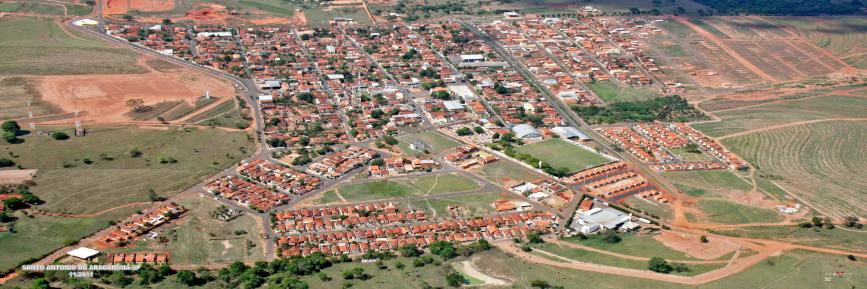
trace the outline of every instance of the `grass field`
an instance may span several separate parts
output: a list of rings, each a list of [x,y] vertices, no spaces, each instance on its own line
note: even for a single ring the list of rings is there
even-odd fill
[[[750,134],[724,140],[723,144],[758,167],[759,173],[778,176],[781,180],[773,181],[781,187],[799,196],[821,212],[837,217],[850,215],[864,216],[867,212],[867,175],[859,172],[867,171],[867,157],[864,153],[864,143],[867,143],[867,121],[830,121],[805,125],[801,125]]]
[[[357,23],[361,25],[369,25],[371,22],[363,8],[359,6],[352,7],[334,7],[326,9],[318,7],[314,7],[303,9],[308,25],[321,26],[328,25],[328,22],[332,20],[336,17],[341,17],[353,19]]]
[[[453,192],[457,192],[474,190],[479,188],[482,186],[476,181],[463,175],[455,173],[449,173],[447,174],[441,174],[421,176],[421,177],[409,179],[403,182],[421,192],[428,194],[435,194]]]
[[[713,232],[723,235],[738,237],[775,239],[793,243],[812,246],[831,247],[847,250],[860,250],[867,247],[867,230],[861,230],[858,232],[843,230],[839,228],[831,229],[801,228],[797,226],[775,226],[773,227],[755,227],[731,229],[719,230],[713,230]]]
[[[116,210],[101,216],[93,218],[69,218],[53,217],[37,215],[31,218],[20,213],[13,214],[18,218],[14,225],[15,232],[0,232],[0,246],[3,256],[0,260],[0,271],[5,271],[12,268],[22,262],[31,258],[38,258],[52,251],[62,247],[68,242],[76,241],[101,229],[109,226],[109,221],[120,221],[142,207],[129,207],[122,209]]]
[[[609,102],[632,101],[652,99],[660,95],[656,90],[649,88],[621,87],[609,81],[594,81],[587,86],[596,93],[602,99]]]
[[[720,38],[725,39],[729,38],[726,34],[717,29],[708,23],[700,19],[692,19],[689,21],[695,24],[704,30],[711,33]]]
[[[66,33],[51,19],[41,18],[10,16],[0,17],[0,74],[79,74],[144,73],[146,70],[136,64],[136,54],[129,50],[118,48],[112,48],[99,41],[83,35]]]
[[[707,198],[699,200],[699,205],[701,211],[705,214],[704,219],[709,222],[727,224],[762,223],[770,223],[782,221],[783,217],[775,210],[750,206],[740,204],[722,199],[714,199]]]
[[[515,149],[520,153],[528,154],[542,161],[546,162],[555,168],[566,168],[570,172],[576,172],[591,167],[609,162],[609,160],[596,153],[577,146],[560,139],[551,139],[521,146]]]
[[[616,267],[643,270],[647,269],[648,263],[644,261],[631,260],[614,257],[601,253],[559,246],[554,244],[544,243],[546,244],[534,245],[533,247],[559,256],[578,261],[583,262]],[[670,273],[679,275],[692,276],[698,275],[724,266],[724,264],[711,264],[707,265],[687,265],[691,271],[680,273]],[[533,253],[533,254],[550,258],[553,257],[540,252]]]
[[[128,203],[148,200],[148,190],[152,189],[164,196],[172,195],[239,161],[254,149],[244,132],[229,132],[213,129],[143,129],[132,127],[89,127],[87,137],[74,137],[65,141],[57,141],[45,135],[32,134],[23,137],[24,143],[11,145],[7,144],[0,146],[4,154],[13,154],[15,162],[26,168],[39,169],[32,191],[47,202],[42,208],[51,211],[77,213],[91,213]],[[174,164],[160,164],[159,157],[172,157],[178,161]],[[132,158],[129,153],[134,148],[143,154],[139,157]],[[72,135],[71,129],[64,129],[67,134]],[[89,159],[92,163],[87,165],[85,159]]]
[[[413,150],[409,147],[411,143],[422,142],[430,146],[427,150],[432,154],[440,154],[446,152],[451,149],[459,146],[461,144],[435,131],[426,131],[426,132],[410,134],[397,137],[399,141],[398,146],[405,154],[416,156],[424,154],[423,150],[419,151]]]
[[[506,161],[498,161],[483,166],[479,171],[482,176],[492,182],[502,184],[507,180],[522,181],[532,181],[543,177],[537,173],[515,163]]]
[[[824,96],[808,99],[799,99],[782,103],[774,103],[742,109],[714,113],[723,121],[697,124],[692,126],[710,136],[722,136],[749,130],[801,121],[835,118],[867,118],[867,110],[863,109],[867,104],[867,98],[839,96]]]
[[[698,260],[682,252],[667,247],[649,235],[640,236],[636,233],[627,233],[625,234],[619,234],[622,240],[614,244],[608,243],[603,240],[603,236],[598,234],[589,236],[584,240],[574,237],[563,238],[562,240],[594,248],[622,254],[649,258],[654,257],[661,257],[670,260]]]
[[[724,194],[727,192],[736,191],[743,192],[751,190],[752,186],[746,180],[742,179],[730,171],[688,171],[686,172],[666,172],[662,175],[675,183],[684,185],[692,188]]]

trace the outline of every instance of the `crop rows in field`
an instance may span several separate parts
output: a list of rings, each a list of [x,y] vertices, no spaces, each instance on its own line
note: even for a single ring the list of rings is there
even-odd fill
[[[864,216],[867,212],[867,175],[863,174],[867,167],[867,156],[864,152],[867,141],[867,121],[831,121],[795,126],[755,133],[724,140],[725,145],[757,166],[761,173],[779,176],[784,179],[776,182],[782,187],[803,199],[821,212],[835,217],[852,216]]]
[[[727,35],[734,39],[790,39],[796,36],[773,24],[762,20],[750,18],[725,18],[710,18],[705,21]]]
[[[840,58],[851,65],[858,68],[867,68],[867,61],[863,56],[867,51],[867,46],[863,45],[867,42],[867,33],[864,29],[867,24],[867,18],[856,16],[851,17],[836,17],[832,18],[820,17],[766,17],[765,19],[778,25],[787,27],[801,36],[807,41],[818,47],[823,49]]]
[[[744,40],[726,40],[725,44],[760,69],[777,80],[782,81],[790,79],[796,76],[796,72],[786,66],[781,62],[773,57],[768,50],[764,49],[752,41]]]

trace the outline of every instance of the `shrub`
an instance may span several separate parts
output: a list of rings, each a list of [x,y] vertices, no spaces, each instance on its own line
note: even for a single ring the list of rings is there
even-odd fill
[[[703,243],[708,243],[709,241],[707,237],[703,235],[700,237],[700,241]]]
[[[10,167],[15,165],[15,162],[7,158],[0,158],[0,167]]]
[[[446,275],[446,280],[448,285],[454,287],[459,287],[464,284],[468,283],[468,280],[461,274],[456,272],[452,272]]]
[[[392,145],[394,145],[398,144],[398,140],[397,140],[392,136],[386,136],[382,138],[384,140],[386,144],[394,146]]]
[[[472,135],[473,133],[473,132],[470,128],[466,127],[463,127],[456,130],[456,132],[459,136],[463,136]]]
[[[65,140],[69,139],[69,135],[63,132],[55,132],[51,134],[51,137],[56,140]]]
[[[667,274],[671,272],[673,269],[671,265],[669,265],[667,261],[662,258],[658,257],[652,257],[648,262],[648,269],[655,272]]]

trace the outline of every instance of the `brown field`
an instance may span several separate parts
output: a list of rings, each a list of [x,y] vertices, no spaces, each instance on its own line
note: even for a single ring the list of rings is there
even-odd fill
[[[40,77],[37,88],[42,100],[53,104],[66,112],[85,111],[80,120],[87,122],[106,123],[128,122],[141,118],[129,113],[132,109],[125,104],[128,99],[139,98],[155,109],[162,103],[170,103],[184,101],[193,106],[197,98],[203,95],[206,90],[213,96],[232,97],[235,91],[231,84],[188,69],[181,68],[156,70],[146,65],[146,59],[138,62],[149,69],[149,73],[143,74],[75,75],[56,75]]]
[[[691,256],[699,259],[708,260],[717,259],[736,250],[738,246],[737,243],[713,236],[708,237],[711,242],[705,243],[700,243],[700,236],[682,232],[676,232],[662,229],[661,233],[653,238],[659,241],[667,247],[683,252]]]
[[[175,5],[174,0],[107,0],[103,2],[104,4],[103,12],[108,15],[115,14],[125,14],[130,11],[134,10],[146,12],[154,12],[167,11],[173,9]]]
[[[22,184],[28,181],[31,181],[36,174],[38,170],[34,169],[24,170],[19,170],[0,170],[0,185],[7,185]]]

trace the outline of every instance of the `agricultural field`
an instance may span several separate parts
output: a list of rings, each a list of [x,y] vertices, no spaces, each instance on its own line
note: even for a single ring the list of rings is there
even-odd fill
[[[759,129],[765,130],[772,126],[789,125],[796,122],[804,122],[814,120],[842,118],[862,118],[867,117],[867,110],[862,109],[867,106],[867,99],[859,97],[839,96],[822,96],[812,98],[791,100],[791,101],[773,103],[736,110],[731,110],[715,113],[723,121],[715,122],[708,122],[692,125],[693,128],[697,129],[710,136],[719,137]]]
[[[99,41],[72,31],[67,32],[51,19],[13,16],[7,16],[0,18],[0,74],[101,74],[124,73],[142,73],[147,72],[141,67],[136,64],[136,54],[126,49],[111,47]],[[60,63],[65,65],[56,65]]]
[[[594,81],[587,86],[596,93],[599,97],[608,102],[628,101],[645,100],[654,98],[659,96],[659,92],[652,88],[648,87],[643,88],[629,87],[621,87],[609,81]]]
[[[424,132],[404,135],[397,137],[398,141],[399,141],[398,146],[404,154],[412,155],[415,156],[424,154],[424,150],[414,150],[410,148],[410,144],[417,143],[423,143],[429,146],[426,150],[432,154],[439,154],[447,152],[447,151],[460,145],[461,144],[435,131],[428,131]]]
[[[771,182],[797,196],[820,213],[835,217],[854,216],[863,216],[867,213],[866,196],[867,181],[862,174],[856,173],[867,170],[867,157],[864,153],[864,144],[867,140],[867,121],[830,121],[799,125],[748,134],[722,140],[723,144],[755,166],[760,174],[776,176]]]
[[[20,263],[33,258],[40,258],[44,255],[102,229],[109,226],[110,221],[121,221],[138,209],[143,209],[147,206],[132,206],[108,212],[95,217],[81,218],[71,218],[36,215],[30,217],[17,212],[13,216],[17,218],[14,224],[15,232],[0,232],[0,248],[3,248],[3,258],[0,258],[0,272],[4,272],[16,266]]]
[[[685,15],[695,15],[699,9],[707,9],[707,7],[693,1],[677,1],[675,2],[663,1],[656,5],[652,0],[612,0],[588,2],[578,2],[567,0],[549,0],[544,2],[522,1],[517,1],[513,3],[496,5],[494,8],[505,9],[516,9],[523,13],[540,13],[545,14],[572,13],[566,9],[589,5],[605,13],[622,12],[629,12],[629,8],[637,8],[643,10],[648,10],[657,9],[663,13],[671,13],[678,7],[683,7],[686,11]]]
[[[528,154],[536,158],[549,164],[555,168],[565,168],[568,173],[576,172],[591,167],[609,162],[610,160],[596,153],[577,146],[560,139],[549,139],[526,145],[521,146],[515,149],[519,153]]]
[[[0,4],[0,12],[21,13],[35,14],[55,16],[61,16],[65,15],[76,16],[82,16],[92,13],[93,7],[89,5],[68,3],[70,4],[50,3],[22,2],[5,2]]]
[[[23,137],[23,143],[1,145],[0,150],[14,156],[13,160],[24,168],[39,169],[32,192],[47,202],[40,209],[55,212],[82,213],[92,213],[128,203],[148,201],[148,190],[153,189],[161,196],[170,196],[239,161],[254,149],[245,132],[230,132],[214,129],[146,129],[131,127],[90,127],[86,137],[73,137],[64,141],[55,140],[45,134],[32,133]],[[40,132],[63,131],[72,136],[72,129],[39,129]],[[176,163],[161,163],[160,159],[174,159]]]
[[[863,28],[867,23],[867,19],[857,16],[837,16],[833,17],[764,17],[764,19],[777,25],[785,27],[802,37],[807,41],[820,48],[829,52],[855,68],[867,69],[867,48],[863,44],[867,39],[867,32]]]
[[[663,173],[664,177],[670,180],[677,185],[681,185],[705,191],[713,192],[716,195],[725,195],[732,192],[744,192],[749,191],[752,187],[748,181],[736,175],[730,171],[688,171],[684,172],[667,172]]]

